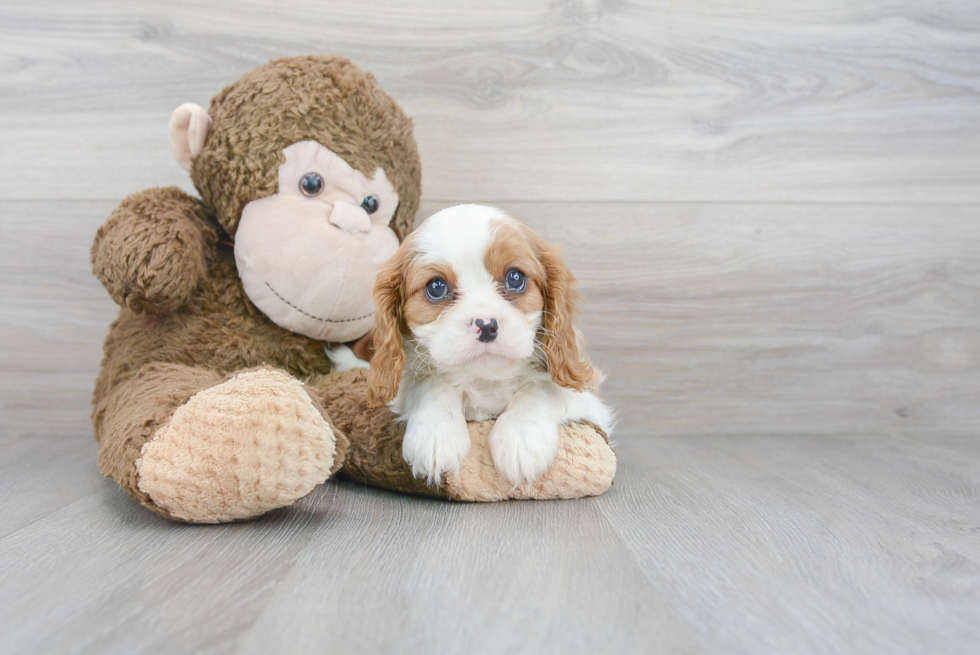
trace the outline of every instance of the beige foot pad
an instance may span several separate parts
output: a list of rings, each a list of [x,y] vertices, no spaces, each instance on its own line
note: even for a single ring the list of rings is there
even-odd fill
[[[139,488],[176,519],[199,523],[218,523],[250,518],[294,502],[328,479],[335,454],[334,432],[314,405],[300,382],[279,371],[263,369],[240,374],[220,384],[197,393],[175,412],[168,424],[143,446],[137,468]]]
[[[530,483],[526,481],[516,487],[499,476],[493,465],[488,444],[488,437],[494,422],[489,421],[480,423],[470,423],[471,451],[458,472],[447,476],[444,483],[452,499],[473,502],[487,502],[511,499],[569,499],[603,494],[612,485],[616,470],[616,457],[603,436],[589,425],[574,423],[561,428],[559,447],[555,462],[543,476]]]

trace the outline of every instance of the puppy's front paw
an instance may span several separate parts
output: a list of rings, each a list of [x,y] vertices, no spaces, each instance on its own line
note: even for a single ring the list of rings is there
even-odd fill
[[[532,481],[545,473],[550,467],[556,456],[559,442],[557,422],[537,419],[511,412],[504,412],[497,420],[489,435],[489,445],[492,460],[497,471],[506,480],[516,486],[525,480]]]
[[[465,420],[461,414],[437,413],[426,417],[416,416],[408,420],[402,447],[403,457],[411,467],[414,477],[425,478],[429,485],[439,485],[443,473],[457,471],[470,451],[470,438]]]

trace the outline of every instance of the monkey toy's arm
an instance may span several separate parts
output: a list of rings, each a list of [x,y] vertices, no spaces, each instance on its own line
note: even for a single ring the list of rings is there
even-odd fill
[[[209,254],[215,250],[218,238],[215,226],[210,220],[201,202],[175,187],[151,189],[137,193],[125,199],[98,231],[91,252],[94,273],[117,303],[135,312],[158,314],[171,312],[181,307],[198,285],[206,270]]]

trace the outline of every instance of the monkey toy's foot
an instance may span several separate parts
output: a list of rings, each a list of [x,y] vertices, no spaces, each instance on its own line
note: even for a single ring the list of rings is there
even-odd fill
[[[299,381],[277,370],[260,369],[242,373],[197,393],[175,411],[168,423],[160,428],[142,448],[140,458],[136,464],[139,489],[175,519],[198,523],[215,523],[246,519],[295,502],[327,479],[338,467],[344,453],[338,451],[337,434]]]
[[[496,471],[491,456],[488,441],[494,422],[470,423],[471,452],[458,471],[448,475],[444,484],[450,497],[457,500],[482,502],[512,499],[567,499],[600,495],[609,489],[616,474],[616,458],[602,431],[588,423],[572,423],[559,429],[559,448],[556,458],[546,473],[530,482],[524,481],[516,486],[507,481]]]

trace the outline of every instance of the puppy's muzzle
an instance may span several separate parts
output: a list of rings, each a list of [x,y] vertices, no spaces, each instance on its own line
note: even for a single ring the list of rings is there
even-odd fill
[[[476,319],[475,324],[480,332],[478,340],[482,342],[491,342],[497,337],[498,329],[498,324],[496,318],[491,318],[486,322],[482,319]]]

